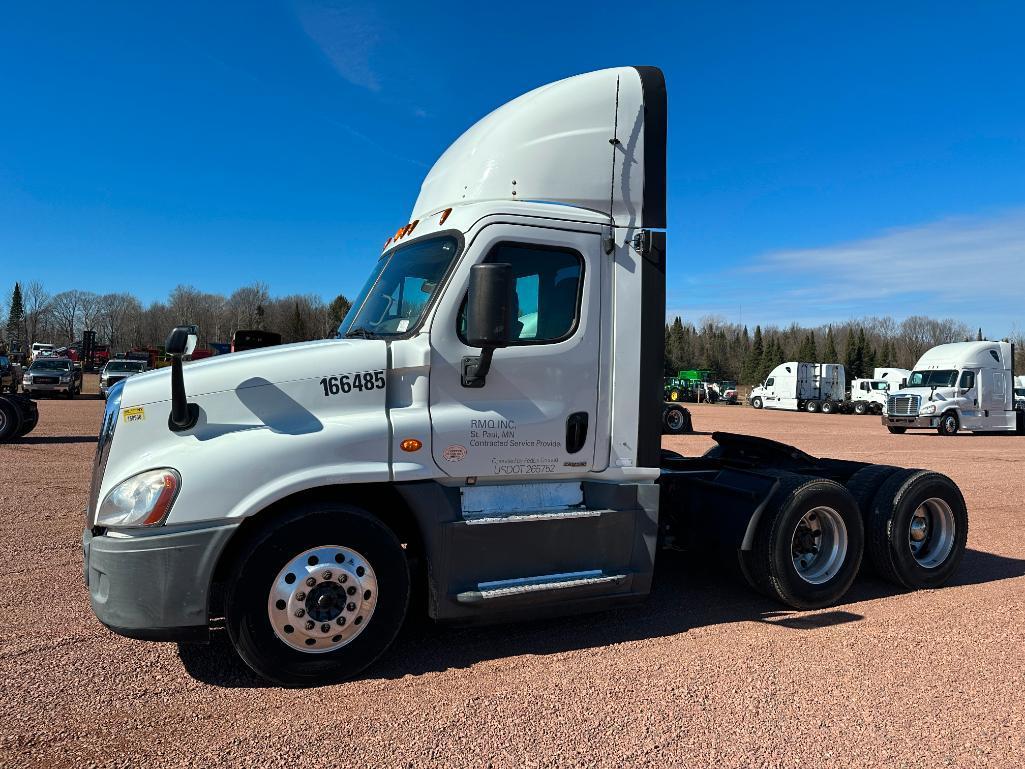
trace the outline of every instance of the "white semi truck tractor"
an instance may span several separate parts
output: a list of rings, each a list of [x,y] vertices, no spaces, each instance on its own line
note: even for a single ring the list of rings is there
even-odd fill
[[[716,551],[739,563],[752,586],[786,605],[808,610],[841,600],[867,556],[879,573],[902,588],[937,587],[957,568],[967,537],[967,511],[958,488],[942,474],[815,457],[774,441],[720,432],[708,454],[687,458],[661,449],[662,371],[665,312],[666,90],[660,69],[623,67],[574,77],[533,90],[482,119],[451,146],[428,173],[411,215],[368,265],[369,277],[334,339],[266,348],[181,365],[195,341],[195,328],[179,326],[167,340],[172,367],[131,377],[111,388],[101,426],[83,540],[86,578],[94,612],[114,632],[140,639],[206,642],[216,619],[243,660],[262,677],[291,686],[318,685],[354,676],[391,644],[418,594],[426,596],[421,609],[437,622],[489,622],[602,609],[642,600],[650,591],[656,558],[666,550]]]
[[[945,344],[929,349],[917,362],[904,388],[889,395],[882,423],[892,433],[901,434],[910,429],[935,429],[940,435],[954,436],[961,430],[987,432],[1012,432],[1025,433],[1024,412],[1015,409],[1013,379],[1015,348],[1011,342],[976,341]]]

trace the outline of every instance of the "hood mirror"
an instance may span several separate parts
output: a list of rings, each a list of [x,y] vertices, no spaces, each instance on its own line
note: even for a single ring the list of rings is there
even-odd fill
[[[198,327],[194,325],[185,325],[174,328],[166,340],[165,347],[166,352],[171,358],[171,387],[172,403],[168,423],[169,429],[175,432],[181,432],[192,428],[198,420],[199,408],[197,404],[188,403],[184,383],[182,358],[191,354],[195,349],[198,337]]]

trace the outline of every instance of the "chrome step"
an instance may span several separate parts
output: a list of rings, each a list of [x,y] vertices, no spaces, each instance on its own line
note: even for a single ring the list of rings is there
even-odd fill
[[[458,594],[455,599],[460,603],[476,603],[542,592],[563,590],[603,585],[620,585],[630,577],[629,573],[606,574],[603,570],[590,570],[585,571],[483,582],[479,583],[476,590],[466,591]]]
[[[464,513],[463,518],[458,522],[472,525],[506,523],[531,521],[566,520],[584,518],[595,518],[613,512],[621,512],[607,509],[565,508],[549,510],[516,510],[500,512],[485,511],[477,513]]]

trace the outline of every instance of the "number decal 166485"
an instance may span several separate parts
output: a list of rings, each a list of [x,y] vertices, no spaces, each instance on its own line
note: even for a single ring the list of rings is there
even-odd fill
[[[336,376],[325,377],[320,380],[324,396],[328,396],[340,394],[348,394],[355,390],[361,392],[367,390],[382,389],[387,385],[383,370],[368,372],[361,372]]]

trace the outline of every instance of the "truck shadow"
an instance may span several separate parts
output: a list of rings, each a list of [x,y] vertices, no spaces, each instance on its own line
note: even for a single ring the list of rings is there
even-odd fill
[[[662,559],[651,596],[638,606],[585,615],[487,626],[458,628],[435,625],[419,615],[412,616],[385,657],[366,672],[364,679],[391,679],[469,667],[482,661],[525,655],[547,655],[681,634],[697,628],[730,623],[755,622],[801,632],[862,621],[866,617],[842,606],[815,612],[791,611],[753,592],[738,579],[679,554]],[[198,681],[220,687],[262,688],[272,686],[253,674],[235,654],[222,628],[214,628],[209,646],[179,645],[178,652],[186,672]],[[1025,576],[1025,561],[968,549],[951,587],[972,585]],[[862,575],[848,594],[845,606],[896,595],[905,592],[877,579]]]
[[[27,435],[9,442],[13,445],[22,444],[60,444],[83,443],[94,443],[98,440],[97,436],[93,435],[59,436],[35,436]]]

